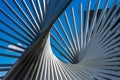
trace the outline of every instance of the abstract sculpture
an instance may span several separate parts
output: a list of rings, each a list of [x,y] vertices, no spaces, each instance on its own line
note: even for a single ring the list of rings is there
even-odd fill
[[[120,4],[116,4],[118,0],[114,0],[114,1],[109,9],[107,7],[109,0],[106,0],[103,8],[100,12],[100,14],[98,17],[98,13],[100,2],[100,0],[98,0],[97,4],[94,11],[91,16],[90,11],[91,1],[89,0],[86,12],[84,21],[83,22],[82,7],[81,3],[78,13],[79,13],[78,18],[75,17],[75,12],[73,6],[71,9],[72,15],[68,16],[70,13],[64,12],[62,16],[64,16],[64,21],[59,18],[59,16],[67,6],[70,2],[70,0],[41,0],[33,1],[35,0],[30,0],[30,2],[23,0],[17,2],[17,0],[13,0],[12,4],[9,3],[9,1],[3,0],[1,3],[7,7],[0,7],[0,15],[2,16],[0,19],[0,25],[3,26],[0,30],[0,35],[7,35],[8,40],[2,36],[0,38],[1,43],[0,48],[4,52],[0,52],[0,56],[18,59],[14,64],[0,64],[0,71],[8,71],[6,75],[0,77],[0,79],[7,80],[119,80],[120,78],[120,13]],[[55,53],[60,54],[65,59],[58,58],[53,54]],[[54,23],[58,17],[58,24],[54,24]],[[55,30],[53,31],[57,33],[50,32],[50,29]],[[72,19],[73,27],[71,24],[70,17]],[[67,64],[66,60],[71,64]],[[10,9],[9,14],[7,9]],[[77,22],[80,22],[79,27]],[[50,43],[50,37],[52,41]],[[5,54],[7,53],[13,53],[11,54]],[[19,55],[13,55],[16,54],[21,54]],[[8,30],[6,32],[5,28]]]

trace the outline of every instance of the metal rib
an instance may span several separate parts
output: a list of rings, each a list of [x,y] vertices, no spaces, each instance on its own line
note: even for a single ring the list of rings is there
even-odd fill
[[[31,33],[32,34],[35,36],[36,36],[36,33],[30,28],[26,22],[24,22],[24,21],[15,11],[9,4],[7,1],[3,0],[3,1],[9,8],[18,18],[26,27]]]
[[[2,14],[1,16],[6,18],[4,18],[0,19],[1,25],[6,27],[13,31],[18,35],[23,38],[23,40],[12,34],[8,31],[7,32],[4,28],[0,29],[0,33],[3,35],[7,35],[7,36],[12,38],[14,39],[19,43],[17,43],[13,41],[9,40],[8,41],[6,37],[1,37],[0,40],[1,45],[0,43],[0,48],[3,52],[0,53],[0,57],[3,56],[6,58],[11,59],[13,58],[18,59],[17,62],[10,64],[12,63],[6,64],[0,64],[0,69],[3,73],[3,71],[7,71],[7,74],[0,76],[0,79],[7,80],[63,80],[119,80],[120,78],[120,70],[119,66],[120,62],[120,24],[119,19],[120,21],[120,15],[119,11],[120,7],[120,4],[115,4],[118,2],[114,1],[111,7],[107,9],[108,2],[110,1],[106,0],[106,1],[102,10],[98,8],[100,4],[100,0],[98,1],[96,7],[95,5],[95,10],[90,10],[91,1],[89,0],[85,17],[87,18],[83,19],[84,15],[83,14],[82,4],[80,4],[79,8],[75,8],[71,5],[68,9],[73,12],[72,13],[68,18],[69,10],[64,12],[64,15],[62,15],[58,18],[58,17],[62,11],[66,8],[66,6],[69,2],[69,0],[54,0],[56,1],[50,0],[38,0],[35,2],[40,2],[36,4],[33,0],[29,5],[26,0],[25,4],[28,8],[36,21],[36,23],[35,23],[33,19],[29,19],[30,15],[28,17],[23,14],[20,15],[22,16],[17,17],[17,12],[14,13],[13,10],[15,11],[10,2],[7,4],[10,5],[12,9],[9,9],[9,6],[5,6],[12,12],[16,18],[20,18],[25,17],[28,22],[23,23],[19,20],[21,24],[13,19],[11,15],[6,14],[6,10],[4,8],[0,9]],[[12,24],[15,24],[15,27],[19,28],[21,31],[19,32],[13,27],[8,25],[7,21],[4,20],[6,19],[11,20]],[[26,50],[23,52],[13,48],[12,49],[7,46],[14,45],[16,45],[15,46]],[[27,27],[35,30],[33,30],[36,34],[36,37],[34,33],[25,27]],[[24,9],[25,5],[21,8],[21,12],[25,12]],[[21,54],[17,57],[14,53],[19,53]],[[23,36],[22,35],[21,30],[22,31],[27,35]],[[54,54],[58,54],[64,58],[64,59],[60,58],[59,56]],[[14,51],[12,55],[12,52],[6,51],[4,50],[9,50]],[[39,31],[34,31],[39,28],[38,27],[42,29]],[[40,26],[36,27],[38,26],[32,26],[37,24]],[[21,46],[17,44],[22,42]],[[19,7],[20,6],[21,6],[19,2],[18,0]],[[33,15],[32,10],[35,11]],[[38,19],[41,19],[41,24],[40,22]],[[99,12],[100,12],[100,16],[98,17]],[[59,19],[56,22],[55,21],[56,19]],[[22,46],[23,43],[26,46]],[[77,17],[81,19],[79,19],[75,18]],[[32,4],[32,7],[29,6]],[[79,13],[80,14],[75,14],[75,13]],[[23,3],[23,1],[20,2]],[[80,12],[78,12],[79,9]],[[10,67],[10,69],[7,68]],[[27,25],[24,24],[26,23]],[[76,26],[79,25],[81,26]],[[51,28],[51,33],[50,31]],[[51,42],[50,40],[51,37]],[[53,43],[55,42],[56,44]],[[2,45],[5,44],[7,45]]]

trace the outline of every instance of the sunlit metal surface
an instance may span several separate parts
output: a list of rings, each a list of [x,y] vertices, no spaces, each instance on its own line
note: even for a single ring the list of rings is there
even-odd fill
[[[36,61],[38,64],[39,60],[37,62],[36,60],[41,58],[38,58],[38,56],[41,56],[45,41],[44,39],[48,33],[53,24],[57,18],[64,10],[71,1],[72,0],[65,0],[67,1],[61,0],[1,0],[0,3],[1,4],[0,7],[0,58],[4,61],[0,61],[0,79],[7,80],[31,80],[36,79],[34,74],[39,74],[32,68],[34,68],[36,64],[37,67]],[[41,53],[38,54],[35,48],[39,48],[36,46],[40,45],[42,48],[41,50],[39,49]],[[31,73],[30,72],[30,71],[34,71]],[[30,73],[31,75],[31,77],[30,78]],[[36,44],[39,43],[41,44]],[[19,70],[18,68],[19,65]],[[28,73],[25,72],[27,71]],[[28,67],[29,65],[29,69]]]
[[[1,76],[0,78],[4,80],[119,80],[120,78],[120,3],[116,4],[118,0],[114,0],[114,1],[109,9],[107,9],[108,4],[109,0],[106,0],[104,6],[100,12],[98,17],[98,9],[99,11],[100,0],[98,0],[96,6],[92,15],[90,13],[91,1],[89,0],[88,3],[85,16],[85,23],[83,20],[82,4],[81,3],[78,11],[73,7],[70,9],[71,13],[65,11],[62,16],[64,16],[64,19],[58,18],[58,24],[53,24],[56,19],[66,5],[69,1],[64,2],[64,0],[57,0],[54,4],[52,0],[48,1],[48,9],[47,6],[47,0],[43,1],[42,5],[38,4],[38,5],[32,0],[30,2],[35,13],[31,12],[31,11],[24,0],[23,1],[24,6],[28,12],[29,16],[26,13],[19,5],[16,0],[14,2],[21,12],[25,19],[22,18],[19,13],[16,12],[14,8],[10,6],[8,2],[4,0],[3,2],[13,13],[17,17],[18,21],[10,15],[2,8],[0,13],[9,19],[11,24],[7,23],[5,18],[0,19],[1,25],[8,28],[16,34],[14,34],[6,31],[0,28],[1,33],[13,38],[13,42],[12,39],[8,40],[2,36],[0,39],[3,45],[0,45],[0,48],[6,50],[0,53],[0,57],[1,56],[18,59],[16,64],[0,64],[0,71],[9,71],[5,76]],[[55,56],[54,53],[60,54],[64,59]],[[21,55],[13,55],[14,51],[16,53]],[[17,27],[12,27],[13,23]],[[55,31],[50,33],[50,29]],[[11,54],[6,54],[4,53],[13,53]],[[68,61],[71,64],[67,64]],[[78,12],[77,17],[75,16]],[[26,18],[28,22],[25,21]],[[49,41],[51,37],[51,42]],[[60,6],[63,5],[65,6]]]

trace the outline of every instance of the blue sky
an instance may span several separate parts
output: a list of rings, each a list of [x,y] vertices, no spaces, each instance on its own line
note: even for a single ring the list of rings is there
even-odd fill
[[[68,13],[70,12],[70,8],[73,7],[74,7],[75,11],[79,9],[80,3],[84,4],[83,5],[83,11],[85,11],[87,7],[88,0],[73,0],[69,6],[67,7],[66,12]],[[1,18],[5,21],[11,26],[12,26],[17,30],[30,39],[32,38],[29,37],[14,24],[9,20],[0,12],[0,18]],[[17,59],[11,58],[9,58],[0,56],[0,64],[10,64],[8,63],[14,64],[16,60]],[[25,47],[26,49],[27,47],[28,46],[14,39],[9,37],[9,36],[6,35],[1,32],[0,33],[0,38],[3,38],[11,41],[16,44],[18,44],[18,43]],[[22,41],[23,39],[26,43],[31,44],[23,38],[16,34],[14,34],[16,33],[6,27],[1,22],[0,24],[0,29],[4,30],[14,35],[14,36],[18,36],[17,37],[22,39]],[[2,0],[0,0],[0,3],[3,5],[0,5],[0,8],[4,9],[8,14],[9,12],[9,15],[12,15],[12,19],[13,18],[20,24],[24,26],[24,25],[20,23],[20,22],[3,3]],[[0,52],[6,54],[10,54],[18,56],[20,56],[20,54],[18,53],[13,52],[6,50],[5,50],[1,48],[0,47]],[[53,51],[57,57],[61,58],[61,59],[67,63],[71,63],[68,61],[60,55],[59,55],[57,51],[53,50]],[[91,9],[92,11],[95,7],[96,2],[97,4],[97,0],[90,0],[92,1],[91,4]],[[100,8],[101,9],[103,7],[105,0],[101,0],[100,5],[99,9]],[[0,45],[9,46],[9,44],[5,43],[1,41],[0,40]],[[108,5],[109,8],[114,0],[108,0],[110,1]],[[63,18],[63,13],[60,17],[61,20],[65,20]],[[5,72],[0,72],[0,75],[4,75]],[[12,1],[11,0],[7,0],[8,2],[12,4]],[[16,9],[15,10],[19,12],[17,9],[18,8],[14,7],[15,5],[12,6]],[[21,16],[23,20],[26,20],[25,17]],[[56,20],[55,24],[58,26],[59,26]],[[55,31],[51,30],[52,33],[55,33],[53,32]],[[62,24],[66,25],[65,23]],[[120,0],[117,1],[120,2]],[[24,4],[19,4],[22,5],[23,5]],[[72,22],[71,25],[73,25]],[[76,25],[79,26],[79,24]],[[24,6],[20,6],[22,7]],[[19,14],[21,13],[17,13]],[[76,17],[78,17],[77,15]],[[69,14],[68,15],[69,17]]]

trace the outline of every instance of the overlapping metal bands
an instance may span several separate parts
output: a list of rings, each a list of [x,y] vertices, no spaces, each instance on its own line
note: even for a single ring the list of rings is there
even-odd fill
[[[75,17],[75,9],[73,6],[71,9],[71,14],[68,12],[63,12],[64,8],[65,9],[70,1],[68,0],[36,0],[38,1],[32,0],[28,1],[22,0],[21,1],[13,0],[13,2],[9,3],[9,0],[1,0],[3,6],[5,7],[0,7],[0,14],[3,18],[0,18],[0,29],[0,34],[2,35],[0,38],[1,45],[0,46],[1,51],[0,56],[17,59],[15,63],[11,64],[7,63],[0,64],[0,72],[7,71],[7,75],[0,76],[0,79],[7,80],[120,80],[120,3],[116,4],[118,0],[114,0],[114,1],[109,9],[107,7],[109,0],[105,0],[104,7],[99,11],[100,0],[98,1],[94,10],[92,11],[90,10],[91,2],[90,0],[88,1],[88,5],[85,14],[85,21],[83,21],[84,16],[82,11],[82,5],[81,3],[79,9],[76,13],[78,13],[77,18]],[[55,53],[59,54],[72,64],[68,64],[62,59],[57,58],[54,54]],[[62,13],[64,18],[63,19],[57,17]],[[57,18],[58,18],[58,24],[53,24]],[[50,28],[54,30],[54,32],[50,32]],[[50,43],[50,38],[53,40]],[[73,25],[70,25],[72,21]],[[53,51],[53,49],[56,50],[57,51]],[[76,23],[79,22],[79,24]],[[69,13],[69,18],[68,16]]]

